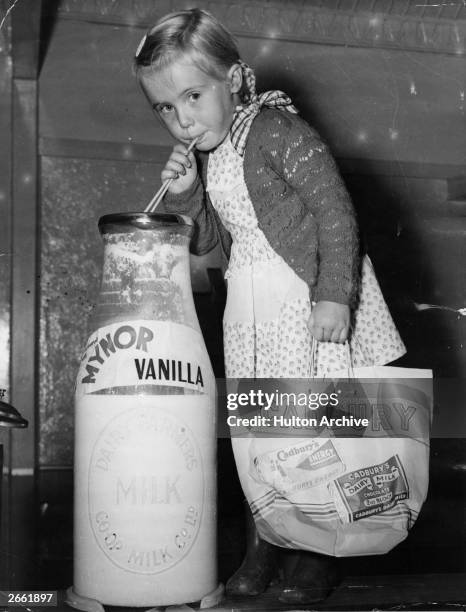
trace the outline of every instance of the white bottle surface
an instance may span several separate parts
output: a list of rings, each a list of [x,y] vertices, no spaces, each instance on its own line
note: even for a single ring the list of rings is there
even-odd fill
[[[135,320],[104,326],[92,335],[82,358],[77,380],[75,403],[75,512],[74,590],[77,594],[109,605],[128,606],[155,606],[197,601],[216,588],[216,465],[215,382],[202,337],[196,329],[176,323]]]

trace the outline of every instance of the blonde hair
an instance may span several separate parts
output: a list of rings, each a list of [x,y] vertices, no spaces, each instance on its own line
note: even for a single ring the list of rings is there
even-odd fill
[[[150,68],[156,71],[164,68],[181,57],[188,55],[196,66],[210,76],[218,80],[223,80],[229,69],[235,64],[240,65],[243,73],[243,85],[239,95],[244,102],[257,100],[255,89],[255,78],[252,69],[241,60],[235,40],[231,33],[214,17],[210,13],[196,8],[168,14],[159,20],[148,32],[141,42],[134,58],[134,67],[137,74],[140,70]]]

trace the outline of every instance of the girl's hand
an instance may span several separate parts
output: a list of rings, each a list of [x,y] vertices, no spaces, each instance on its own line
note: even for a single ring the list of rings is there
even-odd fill
[[[197,175],[197,166],[194,154],[192,151],[188,154],[188,146],[178,143],[174,148],[164,168],[161,173],[161,177],[162,181],[173,178],[174,179],[168,189],[169,193],[177,194],[185,191],[191,187],[195,180]]]
[[[350,322],[350,310],[348,306],[334,302],[328,301],[320,301],[313,306],[309,322],[309,328],[312,334],[317,341],[343,343],[347,340]]]

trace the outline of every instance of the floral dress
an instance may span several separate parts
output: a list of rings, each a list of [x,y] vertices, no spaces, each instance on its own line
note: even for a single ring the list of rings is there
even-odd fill
[[[207,187],[212,203],[233,239],[229,264],[225,277],[228,285],[227,302],[223,318],[226,378],[308,378],[313,376],[324,377],[336,371],[349,369],[349,354],[353,367],[386,364],[404,355],[405,348],[391,317],[368,257],[363,259],[359,305],[354,315],[350,344],[351,354],[345,345],[328,342],[314,344],[308,325],[312,308],[308,286],[272,248],[260,229],[244,178],[242,156],[237,153],[228,137],[209,157],[207,176]]]

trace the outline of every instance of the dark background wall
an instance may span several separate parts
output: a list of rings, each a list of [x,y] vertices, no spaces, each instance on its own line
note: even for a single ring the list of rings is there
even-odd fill
[[[96,224],[98,217],[109,212],[141,209],[159,185],[159,171],[170,150],[171,139],[153,117],[137,87],[131,68],[132,55],[146,28],[165,12],[193,5],[189,1],[113,0],[45,0],[27,11],[27,0],[15,7],[0,34],[0,76],[2,87],[0,128],[4,138],[0,154],[0,207],[2,211],[0,273],[0,346],[3,357],[0,373],[0,387],[31,420],[32,426],[12,447],[12,466],[17,469],[71,465],[73,432],[72,395],[78,357],[87,335],[86,322],[98,289],[102,250]],[[354,199],[360,219],[363,239],[375,264],[383,289],[410,350],[404,364],[433,368],[438,376],[457,376],[464,371],[464,319],[453,311],[419,310],[418,304],[444,305],[456,309],[464,306],[466,156],[465,121],[466,62],[465,55],[466,10],[461,2],[448,3],[299,1],[223,2],[197,2],[217,15],[236,35],[245,60],[256,68],[260,90],[275,87],[288,91],[303,114],[328,140]],[[195,291],[206,292],[211,288],[204,268],[219,265],[216,252],[193,263]],[[10,332],[11,313],[16,313]]]

